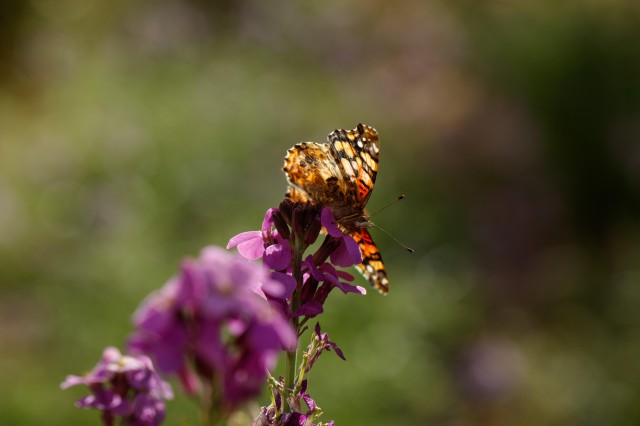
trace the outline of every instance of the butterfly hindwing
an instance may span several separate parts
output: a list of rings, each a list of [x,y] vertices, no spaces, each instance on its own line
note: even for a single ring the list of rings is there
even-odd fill
[[[360,272],[370,283],[374,287],[381,293],[386,294],[390,290],[385,267],[380,253],[368,230],[364,228],[360,228],[351,235],[358,244],[362,254],[362,263],[356,266]]]

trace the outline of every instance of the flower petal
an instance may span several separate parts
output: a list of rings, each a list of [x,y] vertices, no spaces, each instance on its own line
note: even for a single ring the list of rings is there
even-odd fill
[[[346,267],[359,264],[362,262],[362,258],[360,249],[358,245],[352,237],[346,235],[341,239],[340,246],[331,254],[330,258],[332,263],[337,266]]]
[[[338,228],[337,224],[330,207],[323,207],[321,214],[321,223],[323,227],[325,227],[330,236],[338,238],[343,236],[342,231]]]
[[[341,278],[347,281],[352,281],[354,280],[354,276],[344,271],[338,270],[335,273],[337,277]]]
[[[334,351],[340,358],[346,361],[346,359],[343,353],[339,347],[338,348],[337,344],[331,341],[329,343],[331,347]]]
[[[320,282],[320,281],[324,281],[326,279],[323,272],[318,268],[317,268],[313,262],[313,257],[314,256],[310,255],[302,262],[307,266],[309,272],[313,278]]]
[[[281,244],[274,244],[267,247],[265,251],[264,258],[264,263],[270,268],[274,270],[286,270],[291,263],[291,249],[289,244],[286,241]]]
[[[259,235],[254,238],[243,242],[238,245],[238,251],[240,255],[249,260],[255,260],[261,258],[263,255],[265,250],[264,247],[264,241],[261,235]]]
[[[296,288],[296,280],[291,275],[281,272],[273,271],[270,275],[271,278],[281,284],[283,286],[277,286],[277,290],[272,281],[268,286],[263,283],[262,290],[267,294],[272,297],[277,298],[287,299],[292,295]]]
[[[269,209],[268,209],[263,220],[262,226],[261,230],[262,230],[263,235],[267,235],[270,230],[274,225],[273,214],[279,209],[275,208],[271,208]]]
[[[88,384],[85,378],[80,376],[70,375],[68,375],[64,381],[60,386],[61,389],[66,389],[72,386],[74,386],[80,384]]]
[[[360,286],[356,286],[345,283],[338,281],[339,282],[335,285],[344,293],[354,293],[364,295],[367,293],[366,289]]]
[[[343,239],[347,251],[351,257],[352,264],[356,265],[362,263],[362,254],[357,242],[350,235],[346,235]]]
[[[230,249],[244,242],[255,238],[258,236],[262,237],[260,231],[248,231],[239,234],[231,238],[228,243],[226,249]]]
[[[304,315],[310,318],[317,316],[323,312],[323,308],[322,304],[314,300],[311,300],[298,308],[293,314],[294,317],[300,316]]]

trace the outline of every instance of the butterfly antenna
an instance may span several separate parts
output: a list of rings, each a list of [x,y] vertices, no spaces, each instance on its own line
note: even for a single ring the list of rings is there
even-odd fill
[[[372,224],[372,226],[380,230],[387,235],[394,241],[406,250],[411,253],[415,253],[415,250],[409,247],[401,242],[388,232],[379,226],[375,224]]]
[[[395,199],[390,202],[389,202],[381,208],[379,209],[375,212],[369,215],[371,217],[379,213],[388,207],[396,202],[401,200],[405,198],[405,195],[403,194],[401,195],[400,195]]]

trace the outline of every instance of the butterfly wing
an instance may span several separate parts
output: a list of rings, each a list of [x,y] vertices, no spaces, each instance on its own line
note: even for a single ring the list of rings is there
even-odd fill
[[[369,232],[364,228],[360,228],[351,235],[359,245],[362,255],[362,263],[355,266],[359,271],[370,283],[374,287],[382,294],[387,294],[389,290],[389,284],[385,267],[380,253]]]
[[[359,209],[363,210],[370,197],[374,186],[378,168],[379,148],[379,138],[376,130],[370,126],[359,124],[355,129],[348,131],[340,129],[328,134],[328,140],[334,155],[343,175],[349,184],[347,194],[349,198],[355,200]]]
[[[289,187],[286,197],[294,201],[312,201],[324,205],[333,205],[341,203],[346,196],[347,185],[328,145],[311,142],[303,142],[289,149],[285,158],[283,170],[287,177]]]

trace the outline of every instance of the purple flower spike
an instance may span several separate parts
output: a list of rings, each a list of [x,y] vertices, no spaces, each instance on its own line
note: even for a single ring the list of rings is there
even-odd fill
[[[292,292],[291,283],[284,279],[273,279],[265,268],[217,247],[205,247],[199,258],[184,261],[179,275],[171,279],[163,288],[145,300],[134,317],[136,330],[128,341],[131,352],[147,354],[156,361],[160,370],[179,376],[188,394],[201,389],[221,395],[220,409],[229,410],[259,393],[269,370],[274,367],[277,355],[281,350],[295,347],[297,340],[296,334],[285,317],[271,307],[267,297],[286,296]],[[150,410],[152,406],[144,405],[145,410]]]
[[[157,375],[149,358],[143,355],[137,356],[124,356],[115,348],[110,347],[105,349],[102,359],[91,372],[84,376],[68,376],[61,385],[62,389],[81,384],[88,385],[91,394],[80,399],[76,402],[76,407],[96,409],[103,412],[103,418],[121,417],[124,424],[146,426],[155,426],[161,424],[165,416],[164,400],[174,398],[170,386]]]
[[[271,270],[271,278],[282,284],[283,291],[277,292],[262,285],[262,291],[271,305],[286,318],[292,319],[292,323],[298,326],[296,333],[303,333],[302,324],[324,312],[324,304],[332,289],[337,288],[344,293],[367,294],[363,287],[350,284],[354,276],[335,268],[362,264],[362,254],[359,246],[352,236],[344,234],[345,229],[337,223],[330,207],[311,202],[296,202],[286,199],[277,208],[268,210],[260,232],[242,233],[230,240],[228,247],[238,246],[239,253],[245,257],[250,245],[255,255],[251,258],[262,257],[263,264]],[[306,426],[333,425],[333,421],[324,424],[315,422],[321,411],[306,392],[306,382],[294,384],[290,375],[282,379],[278,382],[270,381],[274,404],[263,408],[253,425]],[[331,341],[326,333],[321,333],[318,327],[304,358],[309,361],[301,363],[299,375],[304,376],[306,370],[315,363],[322,352],[333,351],[344,360],[344,355],[335,343]],[[270,332],[255,327],[260,333],[247,340],[253,347],[261,347],[268,344],[273,338]],[[321,232],[328,234],[313,254],[304,254],[316,241]],[[236,386],[236,378],[226,376],[224,382],[229,390]],[[247,359],[245,365],[251,365],[255,360]],[[243,386],[250,387],[251,382],[245,382]],[[309,408],[305,413],[303,406]]]

